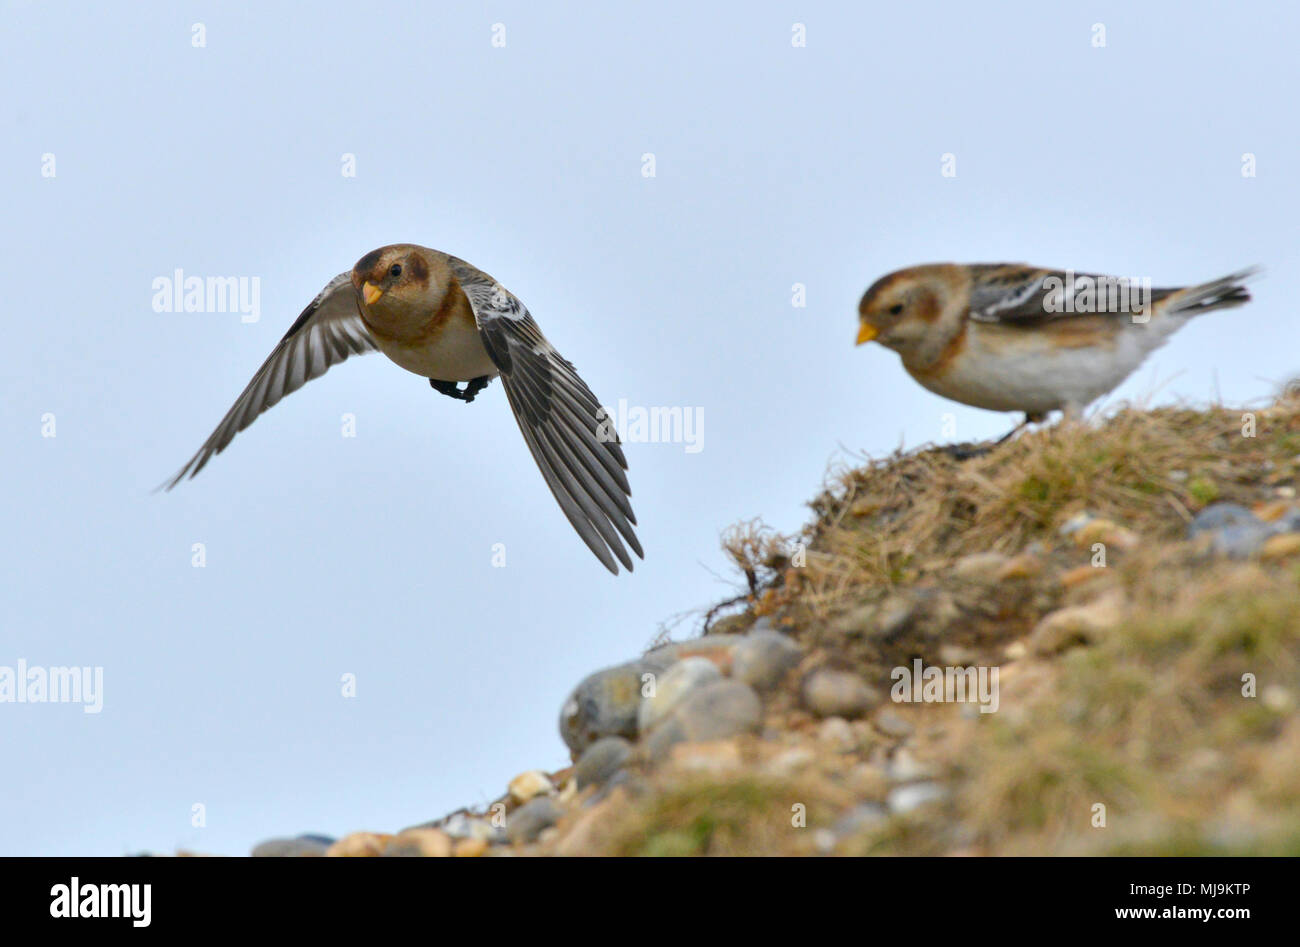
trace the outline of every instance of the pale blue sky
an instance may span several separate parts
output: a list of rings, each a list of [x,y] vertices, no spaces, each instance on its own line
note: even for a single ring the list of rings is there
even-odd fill
[[[635,656],[666,618],[729,594],[718,532],[749,516],[793,532],[840,446],[877,454],[939,438],[943,414],[954,412],[961,439],[999,435],[1016,419],[947,403],[912,384],[891,352],[852,345],[857,297],[879,274],[931,260],[1014,261],[1151,277],[1157,285],[1205,280],[1254,262],[1269,269],[1250,307],[1208,316],[1179,333],[1116,396],[1256,400],[1300,366],[1296,252],[1300,208],[1295,7],[1253,3],[775,4],[536,4],[133,4],[128,7],[6,2],[0,32],[0,165],[8,342],[1,357],[0,664],[103,666],[104,711],[90,716],[74,705],[0,704],[0,854],[111,854],[182,847],[234,855],[275,834],[397,828],[495,797],[519,770],[565,764],[555,720],[566,693],[588,671]],[[369,248],[404,240],[464,256],[516,292],[605,403],[701,407],[704,449],[629,444],[630,476],[647,559],[631,576],[609,577],[571,531],[530,460],[497,383],[466,407],[376,355],[350,361],[273,408],[193,481],[165,496],[149,492],[195,451],[303,306]],[[243,325],[237,313],[154,313],[151,281],[174,271],[261,279],[261,321]],[[340,697],[342,674],[357,674],[358,696]],[[791,284],[807,285],[807,308],[791,307]],[[807,48],[791,47],[793,23],[807,24]],[[342,414],[357,416],[357,438],[340,436]],[[492,544],[506,544],[507,568],[491,567]],[[1257,155],[1258,177],[1241,176],[1244,152]],[[957,177],[940,176],[942,154],[956,155]],[[194,542],[206,544],[207,567],[191,567]],[[206,48],[191,46],[192,23],[206,25]],[[342,154],[356,154],[356,178],[340,174]],[[206,828],[190,826],[193,804],[206,805]],[[656,177],[642,177],[642,154],[656,155]],[[492,47],[493,23],[505,23],[506,47]],[[40,436],[45,414],[55,415],[57,437]],[[1097,22],[1106,24],[1106,48],[1090,44]],[[41,176],[43,154],[55,155],[56,177]]]

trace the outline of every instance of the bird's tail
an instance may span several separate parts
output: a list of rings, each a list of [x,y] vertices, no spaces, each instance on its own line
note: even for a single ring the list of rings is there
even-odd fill
[[[1249,301],[1251,297],[1244,284],[1262,272],[1261,267],[1253,266],[1209,282],[1179,289],[1170,294],[1166,313],[1190,316],[1214,310],[1239,306]]]

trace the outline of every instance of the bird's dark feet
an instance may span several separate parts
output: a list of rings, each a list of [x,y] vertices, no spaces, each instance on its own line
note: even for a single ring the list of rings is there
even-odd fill
[[[995,444],[964,443],[960,444],[944,445],[943,451],[959,462],[987,455],[991,452]]]
[[[430,378],[429,382],[432,388],[442,394],[467,403],[472,402],[477,394],[487,387],[491,380],[490,376],[485,375],[473,379],[467,382],[464,389],[459,388],[457,382],[443,381]]]
[[[1046,418],[1046,413],[1026,413],[1024,420],[1019,423],[1004,435],[991,443],[982,444],[968,443],[945,446],[944,450],[956,460],[961,461],[987,455],[995,448],[1008,441],[1028,425],[1042,423]]]

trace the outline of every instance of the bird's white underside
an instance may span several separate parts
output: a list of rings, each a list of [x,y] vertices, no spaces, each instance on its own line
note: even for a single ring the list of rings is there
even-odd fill
[[[913,376],[930,391],[956,401],[989,410],[1040,413],[1072,407],[1080,409],[1118,386],[1140,366],[1150,352],[1164,344],[1182,320],[1156,316],[1148,324],[1128,326],[1117,333],[1113,346],[1058,347],[1052,344],[1046,333],[1024,332],[1023,344],[1012,346],[990,344],[989,335],[998,330],[973,322],[969,325],[966,350],[954,360],[941,378]]]

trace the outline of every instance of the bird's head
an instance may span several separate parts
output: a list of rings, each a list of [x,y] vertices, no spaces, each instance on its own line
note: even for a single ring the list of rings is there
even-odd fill
[[[445,262],[426,248],[409,244],[396,244],[373,250],[358,260],[351,274],[351,280],[358,294],[363,314],[369,322],[394,332],[420,326],[437,312],[451,283],[451,274]]]
[[[859,345],[874,340],[887,347],[904,354],[917,349],[943,312],[951,291],[951,281],[944,265],[926,265],[897,271],[880,278],[866,291],[859,304],[859,331],[855,342]]]

